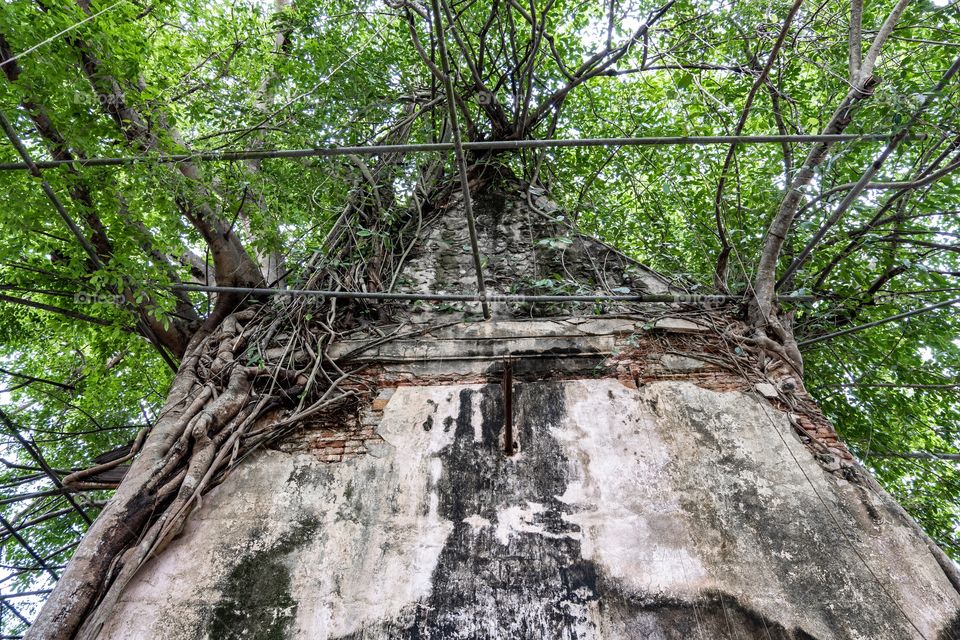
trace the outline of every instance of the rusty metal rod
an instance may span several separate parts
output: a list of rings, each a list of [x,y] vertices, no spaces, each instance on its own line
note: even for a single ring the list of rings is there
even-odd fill
[[[504,362],[504,371],[502,383],[502,390],[504,402],[504,448],[506,455],[514,455],[513,408],[513,394],[512,363],[508,360]]]

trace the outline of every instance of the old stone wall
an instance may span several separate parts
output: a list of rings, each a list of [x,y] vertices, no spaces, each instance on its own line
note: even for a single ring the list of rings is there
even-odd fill
[[[527,187],[510,178],[484,176],[484,185],[473,193],[473,202],[486,287],[489,295],[627,295],[667,293],[671,289],[669,281],[599,241],[576,233],[565,216],[541,189]],[[461,294],[476,294],[477,286],[468,231],[464,220],[462,195],[456,191],[445,204],[445,212],[426,226],[420,240],[411,252],[397,286],[401,291]],[[494,302],[490,307],[497,318],[539,317],[622,310],[627,307],[613,303],[554,303]],[[480,304],[439,302],[417,304],[414,316],[419,319],[462,313],[480,314]]]
[[[137,574],[100,637],[110,639],[558,638],[563,639],[960,639],[960,598],[917,526],[863,473],[797,380],[767,371],[744,342],[736,308],[708,309],[678,305],[527,305],[515,302],[494,304],[494,321],[477,322],[478,304],[393,305],[394,324],[359,327],[329,347],[327,355],[349,368],[365,365],[355,410],[314,418],[245,461],[202,501],[179,538]],[[593,240],[572,234],[548,199],[511,181],[493,182],[477,192],[477,216],[488,287],[492,293],[661,293],[676,290],[666,280]],[[451,195],[446,214],[430,220],[397,285],[403,291],[476,292],[469,245],[457,194]],[[307,367],[309,353],[284,351],[276,355]],[[504,452],[508,416],[513,427],[516,453]]]
[[[789,638],[951,638],[960,599],[915,528],[903,520],[886,495],[871,490],[851,462],[840,468],[841,448],[827,465],[800,424],[804,398],[768,395],[765,385],[710,361],[710,339],[691,322],[556,319],[548,321],[487,323],[448,328],[427,340],[383,344],[367,356],[380,367],[370,373],[382,386],[374,399],[337,424],[318,420],[247,462],[206,498],[181,537],[136,577],[102,638]],[[518,452],[504,454],[504,394],[496,380],[504,363],[497,353],[522,350],[529,354],[514,357],[513,416]]]

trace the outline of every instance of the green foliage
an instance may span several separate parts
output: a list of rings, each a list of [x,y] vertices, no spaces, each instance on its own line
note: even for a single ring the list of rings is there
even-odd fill
[[[0,106],[37,159],[50,159],[53,149],[34,129],[29,105],[40,105],[76,156],[122,156],[135,154],[83,74],[73,37],[91,44],[108,72],[123,80],[129,105],[150,116],[159,149],[168,152],[249,148],[306,148],[329,144],[361,145],[381,140],[417,93],[434,96],[439,88],[413,47],[404,14],[380,3],[306,0],[275,13],[267,3],[171,1],[146,5],[126,1],[20,58],[17,80],[0,79]],[[129,304],[117,304],[115,291],[129,284],[136,304],[153,296],[152,314],[169,322],[175,306],[167,285],[192,278],[185,252],[210,262],[204,238],[182,217],[177,198],[190,187],[176,168],[143,162],[129,166],[46,171],[43,175],[87,234],[91,232],[87,212],[69,195],[83,186],[112,243],[111,260],[96,269],[45,198],[37,179],[24,172],[0,172],[0,294],[55,307],[69,314],[0,301],[0,369],[0,402],[25,436],[33,438],[51,466],[64,471],[89,466],[97,455],[127,442],[158,413],[171,378],[170,368],[137,333]],[[853,450],[945,549],[960,559],[960,471],[957,462],[888,457],[895,452],[957,452],[960,415],[960,376],[960,316],[949,308],[805,348],[807,384]],[[779,0],[754,3],[701,3],[679,0],[613,68],[621,73],[597,76],[569,93],[523,135],[562,138],[729,134],[733,131],[747,94],[776,37],[789,5]],[[553,149],[510,157],[516,172],[548,186],[571,222],[685,284],[691,291],[711,292],[719,243],[714,215],[714,199],[726,145]],[[795,326],[799,340],[956,296],[960,274],[960,186],[950,174],[892,201],[893,189],[871,189],[861,196],[784,290],[818,294],[822,301],[798,309]],[[203,164],[209,201],[224,211],[236,211],[255,194],[262,204],[234,226],[249,252],[285,254],[294,285],[362,177],[347,158],[263,160],[252,173],[240,161]],[[849,2],[804,5],[746,121],[743,134],[819,133],[848,88],[847,35]],[[957,54],[950,40],[960,26],[956,6],[923,1],[911,5],[884,48],[875,74],[884,81],[856,109],[847,132],[892,133],[907,120]],[[739,145],[722,198],[722,213],[733,248],[727,285],[735,294],[748,291],[767,228],[810,145]],[[492,96],[512,115],[524,111],[520,97],[529,88],[533,107],[568,82],[567,74],[605,46],[608,3],[535,2],[552,43],[538,48],[528,77],[509,55],[486,59]],[[787,245],[783,266],[800,250],[845,194],[828,190],[857,180],[883,147],[875,141],[837,144],[817,175]],[[908,181],[942,153],[956,157],[958,88],[954,80],[912,131],[928,137],[903,143],[873,182]],[[75,2],[11,0],[0,7],[0,31],[14,53],[25,51],[86,17]],[[78,515],[67,513],[24,530],[32,546],[56,566],[63,565],[84,526]],[[9,496],[50,488],[9,433],[2,432],[0,484]],[[495,135],[465,61],[450,39],[465,127],[475,140]],[[3,545],[2,590],[42,588],[49,582],[12,538]],[[488,30],[484,46],[523,53],[534,42],[518,11],[510,9],[514,33],[503,22]],[[612,42],[624,42],[659,5],[646,0],[615,3]],[[384,179],[403,207],[428,156],[411,153]],[[18,522],[66,507],[57,495],[0,505],[4,518]],[[477,2],[458,14],[471,51],[477,52],[492,3]],[[392,241],[386,219],[354,221],[360,252]],[[410,126],[409,142],[440,140],[443,108],[433,108]],[[871,37],[893,4],[886,0],[867,4],[863,29]],[[561,277],[517,284],[544,293],[570,292]],[[79,499],[92,516],[109,493],[94,491]],[[0,143],[0,163],[20,160],[12,145]],[[205,295],[191,299],[201,316],[210,310]],[[562,249],[569,237],[543,240],[546,249]],[[416,31],[429,50],[429,28],[420,20]],[[3,633],[22,628],[6,615],[0,624]],[[276,33],[289,33],[289,46],[277,52]],[[174,125],[184,139],[173,140],[159,123]],[[93,1],[94,12],[113,3]],[[29,600],[16,603],[29,616]]]

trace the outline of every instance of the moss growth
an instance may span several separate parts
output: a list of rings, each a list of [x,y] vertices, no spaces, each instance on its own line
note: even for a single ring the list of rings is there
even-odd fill
[[[206,626],[207,636],[214,640],[231,640],[239,638],[254,640],[282,640],[295,617],[298,605],[290,594],[290,571],[286,561],[291,552],[307,543],[320,524],[316,519],[301,519],[271,548],[247,555],[237,562],[222,583],[221,598],[214,608]]]

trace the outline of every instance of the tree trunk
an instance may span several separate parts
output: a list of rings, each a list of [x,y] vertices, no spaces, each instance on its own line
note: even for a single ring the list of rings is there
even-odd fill
[[[492,322],[477,319],[479,305],[430,303],[382,308],[390,321],[327,344],[326,355],[345,371],[364,367],[347,385],[354,400],[289,421],[290,408],[265,413],[250,433],[269,432],[274,424],[283,436],[255,449],[202,500],[174,541],[136,568],[88,620],[80,637],[101,638],[880,638],[951,638],[960,635],[956,570],[852,458],[797,379],[764,369],[762,353],[741,337],[751,332],[736,308],[671,305],[534,304],[494,298]],[[562,293],[683,293],[657,274],[564,226],[549,198],[505,175],[474,175],[476,215],[488,291],[497,294]],[[475,280],[459,192],[435,203],[396,283],[401,291],[473,292]],[[143,484],[187,427],[176,427],[166,437],[153,433],[134,470]],[[184,372],[173,392],[171,423],[191,411]],[[106,510],[93,529],[121,526],[123,509]],[[222,396],[211,402],[232,415],[215,418],[226,423],[240,414]],[[258,391],[240,388],[237,402],[257,403]],[[79,552],[74,564],[94,559]],[[192,455],[204,451],[197,436]]]

